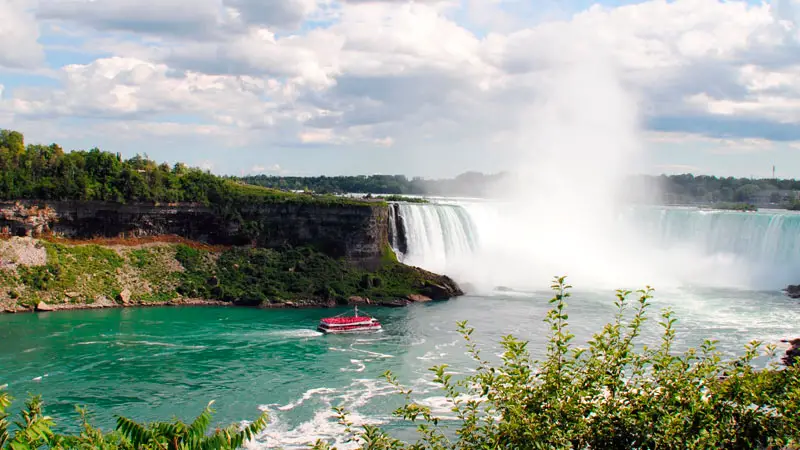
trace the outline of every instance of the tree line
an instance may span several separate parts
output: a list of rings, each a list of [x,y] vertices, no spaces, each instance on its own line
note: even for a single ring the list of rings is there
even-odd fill
[[[401,195],[438,195],[469,196],[481,197],[490,195],[491,191],[495,184],[504,178],[505,173],[493,174],[484,174],[476,172],[467,172],[451,179],[427,179],[420,177],[409,178],[403,175],[316,176],[308,177],[259,175],[241,177],[237,178],[246,183],[276,189],[338,194],[351,193]]]
[[[124,160],[120,154],[103,151],[97,148],[65,152],[60,145],[26,144],[23,133],[2,129],[0,133],[0,200],[16,200],[20,199],[98,201],[123,203],[144,202],[193,202],[228,208],[246,204],[283,202],[348,203],[354,201],[326,196],[295,195],[272,189],[266,189],[244,184],[240,181],[214,175],[206,171],[179,163],[172,165],[151,160],[146,156],[138,155]]]
[[[223,190],[223,180],[207,172],[178,163],[172,166],[157,163],[140,154],[124,161],[119,153],[104,152],[96,148],[66,152],[58,145],[25,144],[24,136],[17,131],[0,130],[0,199],[8,200],[21,199],[72,200],[124,202],[198,202],[207,203],[220,195]]]
[[[262,175],[239,177],[222,177],[179,163],[172,165],[156,162],[141,154],[125,160],[119,153],[106,152],[96,148],[66,152],[59,145],[26,144],[23,134],[13,130],[0,130],[0,200],[30,199],[129,202],[177,202],[224,203],[237,199],[276,201],[320,201],[320,198],[293,196],[277,192],[308,191],[319,195],[349,193],[402,195],[431,195],[489,197],[514,175],[507,172],[492,174],[467,172],[450,179],[430,179],[400,175],[290,177]],[[793,179],[759,179],[684,174],[655,176],[641,175],[629,177],[623,184],[632,200],[671,204],[702,204],[733,203],[772,204],[795,209],[800,207],[797,196],[800,191],[800,181]],[[269,188],[273,191],[249,189],[242,184]],[[325,202],[336,202],[332,197],[323,197]]]
[[[738,202],[791,206],[797,203],[797,194],[800,190],[800,180],[792,179],[761,179],[707,176],[703,175],[683,174],[681,175],[650,177],[652,182],[656,183],[666,202],[687,204],[697,203]]]
[[[622,184],[630,200],[653,203],[680,204],[754,203],[763,204],[773,204],[789,207],[797,204],[797,195],[800,191],[800,180],[790,179],[757,179],[686,174],[676,175],[638,175],[628,177]],[[468,172],[451,179],[427,179],[419,177],[409,178],[403,175],[339,176],[300,177],[260,175],[241,177],[237,179],[249,184],[284,190],[309,191],[321,193],[350,193],[404,195],[429,195],[491,197],[501,190],[502,182],[511,181],[511,173],[484,174],[476,172]]]

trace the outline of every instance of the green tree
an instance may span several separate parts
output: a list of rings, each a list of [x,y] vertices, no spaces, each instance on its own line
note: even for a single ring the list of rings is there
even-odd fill
[[[747,184],[740,187],[735,191],[734,200],[740,202],[749,202],[754,201],[755,195],[759,193],[761,189],[758,185],[754,184]]]

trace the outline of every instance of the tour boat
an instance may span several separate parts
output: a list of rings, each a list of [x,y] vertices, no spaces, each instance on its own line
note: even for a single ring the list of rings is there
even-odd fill
[[[347,316],[343,314],[334,317],[322,318],[317,330],[321,332],[333,334],[356,333],[379,331],[382,327],[379,321],[371,316],[365,315],[360,316],[356,305],[354,316]]]

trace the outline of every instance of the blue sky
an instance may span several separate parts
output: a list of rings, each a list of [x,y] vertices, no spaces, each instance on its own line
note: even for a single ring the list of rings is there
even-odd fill
[[[508,0],[388,0],[368,2],[353,0],[167,0],[146,8],[134,0],[6,0],[0,8],[8,26],[0,31],[0,86],[0,126],[23,131],[30,142],[60,142],[67,149],[97,146],[129,156],[142,152],[157,160],[184,161],[219,173],[318,174],[400,173],[432,177],[451,176],[469,170],[494,171],[514,169],[555,147],[566,164],[578,163],[584,151],[616,153],[633,138],[638,150],[623,162],[626,172],[704,173],[741,176],[769,176],[774,163],[780,176],[800,177],[800,55],[797,0],[751,1],[683,0],[668,1]],[[573,133],[604,144],[592,149],[569,147]],[[560,127],[546,143],[534,133],[545,125]],[[584,94],[552,96],[554,91]]]

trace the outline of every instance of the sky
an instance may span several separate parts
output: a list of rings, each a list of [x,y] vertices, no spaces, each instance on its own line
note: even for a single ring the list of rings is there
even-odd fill
[[[683,173],[767,177],[775,164],[777,177],[800,178],[800,0],[746,1],[686,0],[665,1],[581,0],[165,0],[0,0],[0,127],[23,131],[28,142],[61,144],[65,149],[101,149],[171,162],[183,161],[222,174],[320,175],[389,174],[446,178],[467,171],[495,172],[515,169],[509,146],[526,144],[512,137],[538,119],[530,106],[547,93],[543,86],[572,55],[600,52],[635,99],[643,156],[634,171],[646,173]]]

